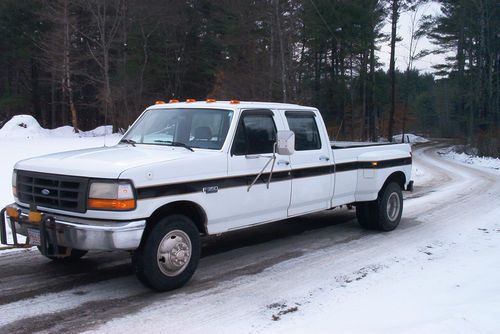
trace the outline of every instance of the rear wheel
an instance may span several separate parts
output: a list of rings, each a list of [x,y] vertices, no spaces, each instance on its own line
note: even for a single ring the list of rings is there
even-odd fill
[[[61,256],[57,256],[49,255],[42,254],[43,255],[49,259],[55,262],[62,262],[60,263],[68,262],[72,262],[78,260],[82,257],[88,253],[88,251],[69,248],[62,246],[55,246],[59,248],[58,249],[57,252],[62,255]],[[37,247],[41,254],[41,252],[41,248],[42,247],[38,246]],[[51,249],[49,249],[49,252],[51,252]]]
[[[144,284],[158,291],[166,291],[178,288],[184,285],[193,275],[197,267],[200,255],[200,244],[199,231],[190,219],[181,215],[173,215],[160,220],[150,231],[140,248],[132,254],[132,260],[133,266],[137,277]]]
[[[398,226],[401,218],[403,207],[403,200],[401,187],[398,183],[392,182],[384,187],[379,193],[377,200],[368,202],[361,202],[356,204],[356,214],[358,221],[362,227],[369,229],[375,229],[383,231],[392,231]]]

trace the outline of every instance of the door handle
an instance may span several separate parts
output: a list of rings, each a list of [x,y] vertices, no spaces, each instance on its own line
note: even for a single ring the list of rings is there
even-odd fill
[[[321,161],[328,161],[331,159],[329,157],[325,156],[320,156],[319,159]]]
[[[287,166],[291,163],[289,161],[281,160],[276,163],[280,166]]]

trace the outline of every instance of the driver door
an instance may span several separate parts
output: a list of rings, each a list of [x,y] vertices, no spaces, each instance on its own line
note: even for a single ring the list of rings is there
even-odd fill
[[[237,185],[229,189],[227,196],[228,202],[226,206],[228,230],[285,218],[287,217],[287,212],[290,202],[291,190],[290,161],[289,156],[282,156],[277,154],[271,179],[268,187],[268,182],[272,165],[273,148],[276,141],[277,129],[276,124],[281,124],[281,119],[270,110],[260,109],[256,110],[244,110],[241,114],[234,140],[228,160],[228,177]],[[267,167],[251,188],[249,187],[267,163]]]

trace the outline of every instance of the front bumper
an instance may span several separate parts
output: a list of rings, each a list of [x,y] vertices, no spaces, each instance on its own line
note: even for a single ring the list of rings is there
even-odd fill
[[[35,229],[39,229],[42,239],[46,238],[49,244],[82,250],[134,250],[138,248],[146,225],[146,220],[120,221],[85,219],[67,216],[56,215],[48,213],[43,213],[44,220],[43,224],[30,222],[28,216],[29,210],[12,203],[9,207],[14,207],[20,210],[20,217],[16,219],[5,217],[2,211],[1,224],[0,228],[3,234],[5,233],[5,223],[10,222],[13,231],[28,237],[28,228]],[[2,244],[6,239],[6,234],[2,236]],[[13,239],[17,244],[17,238]]]

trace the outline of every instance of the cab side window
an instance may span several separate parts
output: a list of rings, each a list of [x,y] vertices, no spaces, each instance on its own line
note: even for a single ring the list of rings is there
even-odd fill
[[[295,150],[300,151],[312,150],[316,150],[321,149],[321,141],[319,131],[316,122],[314,113],[291,112],[286,112],[286,116],[289,127],[295,134]]]
[[[276,127],[270,110],[268,113],[251,113],[243,114],[238,126],[232,150],[232,155],[244,155],[259,154],[272,153],[274,144],[276,141]]]

